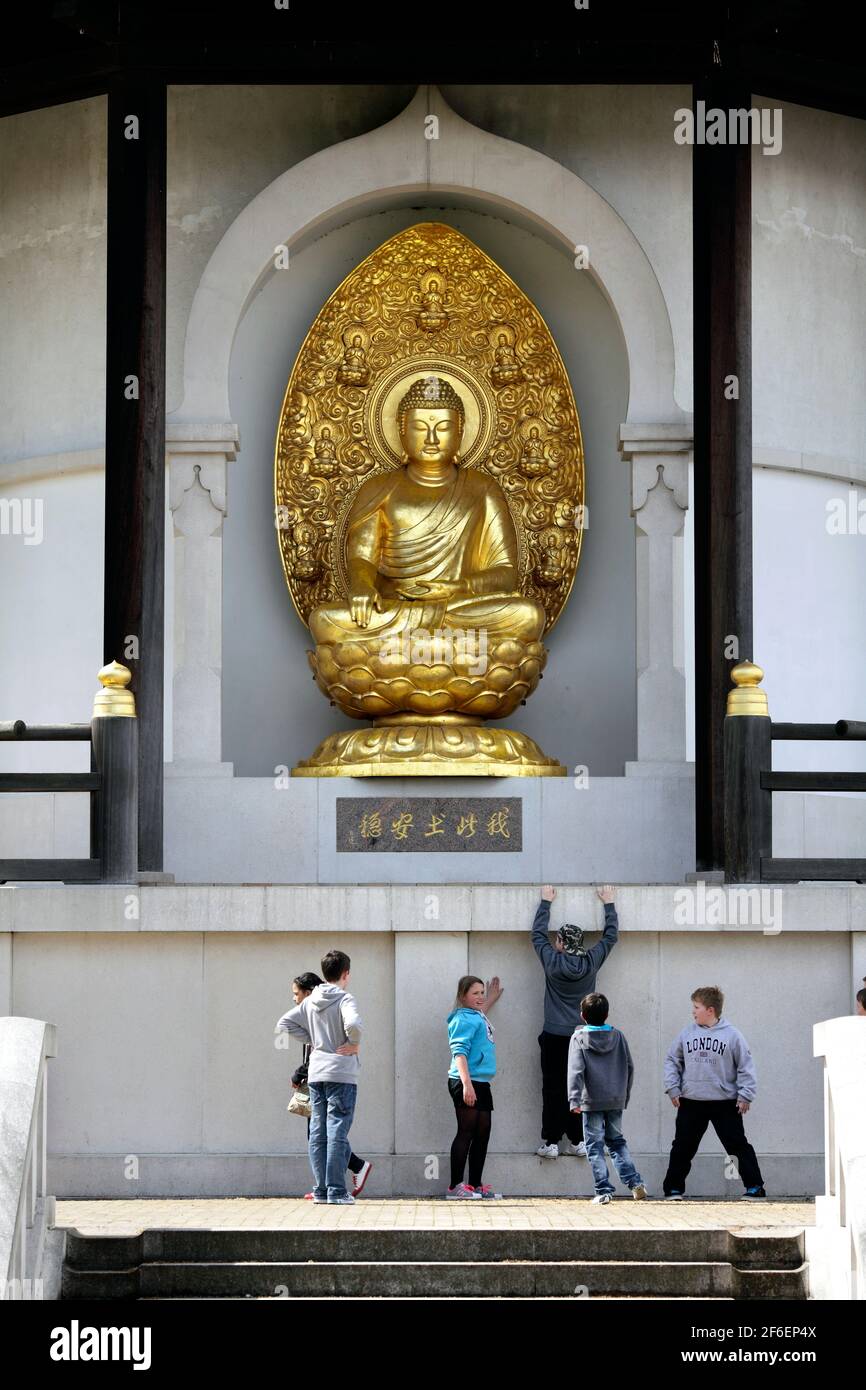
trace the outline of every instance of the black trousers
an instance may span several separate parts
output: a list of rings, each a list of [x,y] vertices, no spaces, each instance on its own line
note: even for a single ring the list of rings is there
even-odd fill
[[[735,1100],[706,1101],[682,1099],[676,1113],[675,1134],[663,1187],[665,1195],[673,1191],[684,1192],[686,1178],[690,1170],[692,1161],[709,1124],[713,1127],[727,1154],[737,1159],[739,1174],[746,1188],[764,1186],[755,1151],[745,1136],[743,1121]]]
[[[542,1031],[538,1038],[541,1052],[542,1086],[542,1138],[545,1143],[558,1143],[564,1132],[572,1143],[577,1144],[583,1140],[583,1120],[581,1114],[572,1114],[569,1107],[567,1088],[567,1063],[571,1035],[561,1036]]]

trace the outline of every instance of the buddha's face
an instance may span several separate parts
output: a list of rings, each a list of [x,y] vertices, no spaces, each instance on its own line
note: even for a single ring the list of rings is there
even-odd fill
[[[412,408],[404,416],[400,432],[401,442],[409,461],[421,464],[442,464],[452,461],[458,452],[462,433],[460,415],[454,410],[438,408]]]

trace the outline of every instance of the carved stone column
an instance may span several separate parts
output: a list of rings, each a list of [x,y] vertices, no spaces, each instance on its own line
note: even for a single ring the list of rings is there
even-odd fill
[[[166,450],[169,468],[169,501],[174,527],[174,661],[173,684],[173,762],[166,767],[170,773],[195,776],[232,776],[233,764],[221,761],[222,578],[222,528],[227,509],[227,464],[235,459],[239,445],[238,427],[231,422],[212,424],[174,424],[168,423]]]
[[[683,634],[682,536],[688,503],[688,466],[692,445],[692,429],[685,424],[647,425],[625,424],[620,427],[620,452],[632,467],[632,511],[636,526],[636,602],[637,731],[638,761],[626,764],[626,775],[688,775],[693,766],[686,763],[686,721]]]

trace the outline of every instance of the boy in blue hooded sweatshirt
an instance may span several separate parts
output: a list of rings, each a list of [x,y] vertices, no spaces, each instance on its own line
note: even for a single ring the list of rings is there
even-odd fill
[[[501,994],[498,977],[494,977],[486,992],[484,982],[478,977],[467,975],[459,979],[454,1007],[447,1020],[452,1063],[448,1073],[448,1088],[455,1106],[458,1128],[451,1149],[451,1180],[446,1196],[452,1200],[495,1198],[502,1196],[481,1182],[490,1135],[493,1106],[491,1084],[496,1072],[496,1057],[493,1027],[485,1015]],[[469,1183],[463,1182],[468,1159]]]

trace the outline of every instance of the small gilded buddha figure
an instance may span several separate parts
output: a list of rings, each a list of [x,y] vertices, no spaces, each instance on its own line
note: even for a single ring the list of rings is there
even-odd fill
[[[513,346],[509,342],[506,333],[499,333],[498,338],[498,343],[494,353],[495,363],[490,372],[491,380],[495,386],[500,387],[520,380],[522,376],[522,371]]]
[[[360,334],[354,334],[350,343],[345,348],[342,363],[338,371],[338,379],[345,384],[359,386],[365,386],[369,378],[369,370],[366,360],[366,355]]]
[[[303,521],[293,525],[291,533],[292,544],[291,553],[291,564],[293,576],[309,582],[317,578],[321,568],[315,553],[315,543],[317,539],[317,528]]]
[[[543,535],[537,563],[534,573],[538,582],[546,586],[554,586],[561,582],[565,573],[564,565],[565,555],[563,538],[555,531],[548,531]]]
[[[544,455],[544,446],[539,434],[538,426],[532,426],[523,448],[521,459],[523,471],[532,476],[537,476],[549,471],[550,466]]]
[[[429,630],[446,627],[485,629],[491,640],[508,637],[530,641],[540,640],[545,621],[544,607],[519,593],[518,544],[507,501],[497,481],[486,473],[457,465],[465,418],[464,402],[446,379],[428,376],[416,379],[397,407],[400,437],[405,456],[404,466],[370,478],[358,490],[347,521],[346,540],[349,586],[346,604],[321,606],[310,613],[309,626],[316,643],[339,644],[382,638],[419,626]]]
[[[426,332],[437,332],[448,324],[448,316],[445,310],[439,282],[436,278],[429,278],[427,291],[421,295],[422,308],[417,318],[418,326]]]
[[[324,426],[314,446],[314,459],[311,463],[310,471],[316,475],[326,477],[330,477],[336,472],[338,467],[334,444],[329,426]]]

